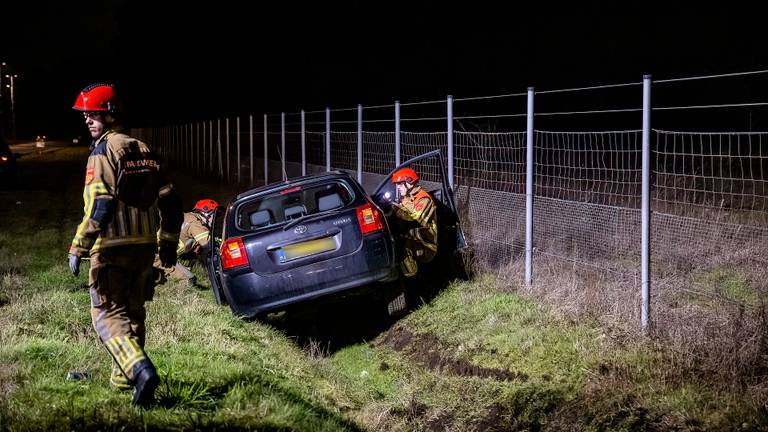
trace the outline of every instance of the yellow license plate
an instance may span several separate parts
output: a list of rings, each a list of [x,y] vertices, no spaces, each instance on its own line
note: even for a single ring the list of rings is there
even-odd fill
[[[280,250],[280,261],[284,262],[336,249],[336,240],[332,237],[327,237],[284,246]]]

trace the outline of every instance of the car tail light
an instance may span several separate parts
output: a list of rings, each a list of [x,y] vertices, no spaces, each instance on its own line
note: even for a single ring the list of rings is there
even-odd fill
[[[368,203],[356,208],[360,228],[362,235],[383,230],[384,228],[380,211],[369,203]]]
[[[248,265],[249,263],[248,259],[242,239],[238,237],[234,237],[226,240],[221,247],[222,265],[224,269],[227,269],[235,267]]]

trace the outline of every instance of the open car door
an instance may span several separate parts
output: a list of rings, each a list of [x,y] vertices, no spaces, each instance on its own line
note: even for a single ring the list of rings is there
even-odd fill
[[[409,167],[415,170],[419,175],[419,185],[431,195],[437,208],[438,242],[438,251],[436,257],[429,263],[420,265],[420,273],[424,272],[442,276],[467,278],[468,274],[463,257],[467,249],[467,243],[461,227],[458,210],[456,206],[453,192],[449,184],[440,150],[435,150],[413,158],[394,168],[379,185],[371,196],[372,200],[382,209],[393,232],[396,241],[404,228],[395,215],[392,204],[399,201],[397,190],[391,179],[395,171],[404,167]]]
[[[224,294],[221,282],[221,263],[220,250],[222,238],[224,215],[219,206],[214,213],[211,223],[210,241],[209,243],[210,247],[205,260],[208,275],[216,303],[220,305],[227,305],[227,300]]]

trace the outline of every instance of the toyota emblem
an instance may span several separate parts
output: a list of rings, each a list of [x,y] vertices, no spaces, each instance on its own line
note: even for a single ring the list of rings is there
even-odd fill
[[[307,227],[304,225],[299,225],[295,227],[294,232],[297,234],[302,234],[306,232],[307,231]]]

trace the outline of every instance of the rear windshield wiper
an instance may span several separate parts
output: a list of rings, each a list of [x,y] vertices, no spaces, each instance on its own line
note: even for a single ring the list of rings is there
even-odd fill
[[[332,216],[344,210],[343,206],[342,208],[329,212],[324,212],[311,214],[302,216],[289,222],[283,226],[283,231],[286,231],[292,227],[300,223],[312,220],[319,217]]]

